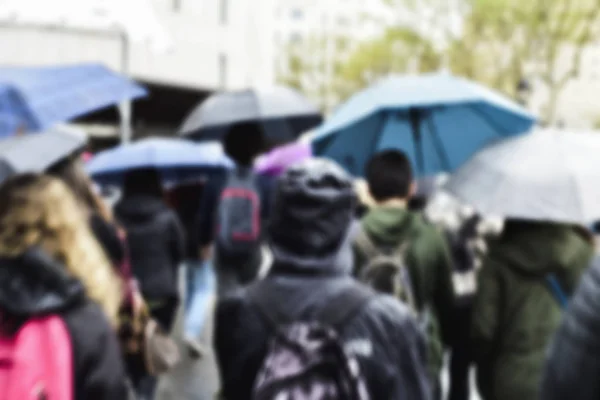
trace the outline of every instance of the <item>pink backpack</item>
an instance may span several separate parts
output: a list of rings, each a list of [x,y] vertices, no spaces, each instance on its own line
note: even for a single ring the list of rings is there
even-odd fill
[[[13,337],[0,336],[0,399],[5,400],[73,400],[74,396],[72,347],[68,330],[63,320],[58,315],[28,320]]]

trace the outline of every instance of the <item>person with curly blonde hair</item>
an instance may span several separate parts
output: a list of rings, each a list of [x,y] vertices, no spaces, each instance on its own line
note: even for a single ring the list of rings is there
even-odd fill
[[[74,399],[101,400],[123,400],[128,397],[120,350],[114,330],[117,324],[117,315],[121,300],[121,284],[105,254],[91,232],[86,218],[72,193],[62,181],[44,175],[24,174],[10,178],[0,186],[0,316],[0,335],[16,335],[27,321],[45,316],[57,315],[63,321],[69,333],[73,356]]]

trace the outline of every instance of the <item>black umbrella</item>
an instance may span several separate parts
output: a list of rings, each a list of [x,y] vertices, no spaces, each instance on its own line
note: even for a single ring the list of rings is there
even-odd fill
[[[195,140],[220,140],[229,130],[233,124],[244,122],[256,122],[260,123],[269,141],[278,144],[285,143],[295,140],[298,136],[320,124],[322,120],[322,116],[319,110],[307,99],[299,93],[287,87],[276,86],[272,88],[254,89],[232,92],[219,93],[212,96],[197,106],[185,120],[179,134]]]
[[[0,140],[0,183],[12,175],[17,173],[32,172],[41,172],[79,151],[83,149],[87,142],[87,137],[83,134],[69,130],[62,128],[53,128],[43,133],[19,135]]]

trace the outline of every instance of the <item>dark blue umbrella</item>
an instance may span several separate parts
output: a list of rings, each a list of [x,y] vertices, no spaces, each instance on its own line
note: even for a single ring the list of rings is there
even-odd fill
[[[160,171],[166,184],[191,178],[199,178],[206,177],[209,173],[221,172],[234,166],[232,162],[224,153],[220,143],[208,142],[198,144],[182,140],[161,138],[151,138],[120,146],[98,153],[87,165],[87,169],[93,179],[100,183],[107,184],[119,184],[125,172],[135,169],[146,168],[155,168]]]
[[[99,64],[82,64],[73,66],[51,67],[8,67],[0,68],[0,137],[10,135],[20,130],[33,131],[45,130],[58,122],[64,122],[91,112],[125,101],[145,96],[147,92],[143,87]]]
[[[364,165],[373,154],[384,149],[398,149],[404,151],[410,158],[419,176],[427,176],[455,170],[477,151],[494,141],[527,132],[535,122],[535,117],[513,101],[481,85],[446,74],[430,74],[430,75],[396,77],[389,78],[357,94],[344,104],[318,129],[313,140],[313,151],[316,156],[324,156],[334,159],[355,175],[362,176],[364,172]]]

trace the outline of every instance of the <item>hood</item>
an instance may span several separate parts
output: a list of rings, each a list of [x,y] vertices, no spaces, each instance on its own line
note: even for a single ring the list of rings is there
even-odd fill
[[[593,250],[591,243],[580,233],[572,227],[546,224],[536,224],[532,223],[509,229],[503,233],[501,237],[490,243],[489,258],[522,272],[526,274],[541,275],[562,270],[579,269],[588,261],[592,254]]]
[[[314,272],[323,272],[335,270],[346,262],[351,263],[349,246],[344,246],[347,240],[350,225],[353,220],[356,199],[352,181],[348,174],[333,162],[321,159],[311,159],[295,165],[287,170],[279,179],[269,229],[269,234],[274,260],[274,271],[281,267]]]
[[[27,317],[52,314],[63,311],[83,301],[85,294],[84,288],[80,281],[68,275],[64,267],[39,249],[31,249],[20,256],[13,258],[0,258],[0,308],[10,315]]]
[[[388,244],[392,245],[402,240],[410,234],[419,223],[424,223],[421,216],[398,206],[384,206],[371,209],[363,219],[363,227],[368,235],[378,242],[385,245]]]
[[[160,214],[168,209],[166,205],[162,199],[150,196],[141,195],[137,195],[121,199],[115,207],[115,212],[121,221],[134,222],[141,222],[150,220],[155,218],[157,214]]]

